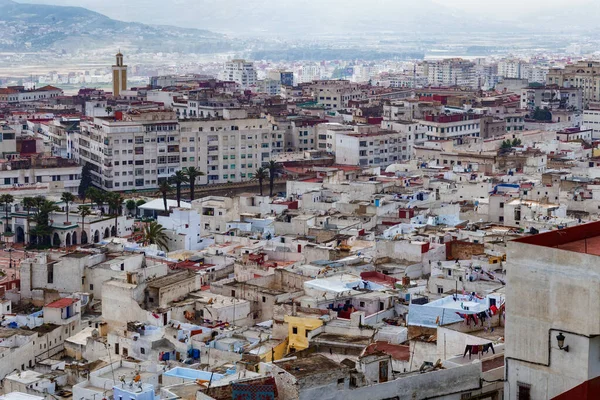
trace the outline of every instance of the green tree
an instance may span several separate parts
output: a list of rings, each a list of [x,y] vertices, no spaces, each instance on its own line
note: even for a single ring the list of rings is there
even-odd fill
[[[115,221],[115,236],[118,236],[118,217],[119,217],[123,201],[123,197],[118,193],[113,192],[106,195],[106,200],[109,206],[109,213],[114,215]]]
[[[86,192],[86,196],[91,199],[92,202],[96,204],[99,210],[100,209],[103,214],[104,210],[103,206],[106,200],[106,193],[103,191],[94,187],[90,187]]]
[[[170,186],[168,181],[165,179],[160,182],[159,186],[159,190],[161,193],[163,198],[164,208],[165,212],[168,212],[167,201],[167,194],[172,191],[172,187]]]
[[[50,223],[50,214],[60,210],[53,202],[49,201],[42,197],[38,196],[36,199],[36,203],[37,211],[34,216],[33,219],[36,225],[31,231],[32,233],[37,239],[36,241],[38,245],[50,245],[50,236],[52,233],[53,229]]]
[[[188,167],[185,173],[187,177],[189,183],[190,193],[190,198],[192,202],[195,198],[194,196],[195,186],[195,182],[197,178],[205,175],[203,172],[194,167]]]
[[[31,208],[35,207],[36,203],[35,198],[31,197],[24,197],[22,200],[22,204],[25,209],[27,213],[27,219],[26,217],[27,225],[27,234],[29,238],[30,236],[30,232]],[[29,242],[29,240],[26,241]]]
[[[514,138],[511,144],[512,147],[516,147],[521,145],[522,143],[520,139],[519,138],[515,138],[515,140]]]
[[[168,238],[165,232],[165,228],[161,225],[156,222],[157,221],[152,221],[144,226],[144,244],[147,245],[151,244],[155,244],[161,249],[168,251]]]
[[[268,173],[266,169],[262,167],[260,167],[255,171],[254,178],[258,180],[259,184],[260,192],[260,196],[263,196],[263,181],[268,178]]]
[[[279,168],[277,163],[273,160],[270,160],[267,166],[267,168],[269,172],[269,189],[270,197],[273,197],[274,184],[274,180]]]
[[[87,190],[92,187],[93,182],[91,172],[91,163],[86,163],[82,168],[80,184],[78,188],[78,194],[81,199],[85,200],[87,196]]]
[[[63,192],[61,198],[62,201],[65,202],[66,214],[66,218],[67,224],[69,221],[69,204],[75,201],[75,197],[72,193],[68,192]]]
[[[10,194],[4,194],[0,196],[0,203],[2,203],[4,207],[5,213],[5,227],[4,232],[7,233],[11,232],[9,221],[9,216],[10,206],[14,201],[14,197]]]
[[[176,189],[176,193],[177,207],[180,207],[181,193],[181,188],[182,184],[190,182],[184,171],[178,170],[180,171],[176,171],[174,175],[170,178],[171,183],[175,184]]]
[[[136,201],[132,199],[128,199],[125,204],[126,208],[129,212],[129,214],[132,214],[133,211],[136,210]]]
[[[140,207],[146,203],[146,201],[141,199],[136,201],[136,216],[138,216],[139,211],[139,207]]]
[[[78,205],[79,216],[80,214],[82,220],[81,235],[81,239],[80,237],[81,244],[86,244],[88,240],[88,237],[86,232],[85,231],[85,218],[90,215],[92,214],[92,212],[89,206],[84,205],[80,205],[79,207]]]

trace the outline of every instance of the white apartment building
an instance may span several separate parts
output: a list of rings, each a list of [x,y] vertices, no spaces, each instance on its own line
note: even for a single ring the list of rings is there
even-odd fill
[[[415,145],[422,145],[426,140],[426,127],[415,121],[387,121],[383,120],[381,124],[381,128],[387,130],[400,133],[401,134],[399,147],[400,159],[403,160],[409,160],[413,158],[413,149]]]
[[[598,385],[600,375],[600,280],[597,248],[592,244],[598,241],[599,222],[592,223],[527,237],[507,242],[507,261],[505,353],[505,391],[510,399],[554,399],[558,400],[598,398]]]
[[[284,152],[285,132],[263,118],[248,118],[244,110],[225,110],[224,118],[217,120],[193,120],[181,121],[181,168],[196,167],[207,174],[199,180],[199,184],[237,182],[252,179],[257,168],[270,161],[274,154]]]
[[[480,137],[480,120],[473,116],[462,114],[449,115],[427,116],[423,119],[419,120],[419,124],[424,128],[427,140],[451,140],[456,144],[461,144],[469,137]]]
[[[367,93],[358,85],[345,80],[332,80],[328,81],[316,81],[310,86],[314,97],[318,104],[328,109],[340,109],[348,107],[349,100],[363,100],[367,98]]]
[[[386,167],[398,161],[408,157],[407,143],[403,142],[404,136],[402,133],[381,130],[377,132],[363,133],[347,133],[335,132],[336,163],[344,165],[355,165],[365,167]]]
[[[512,59],[506,59],[498,62],[498,75],[505,78],[518,78],[518,79],[522,78],[522,64],[520,60]]]
[[[67,192],[76,193],[80,183],[81,173],[81,166],[70,160],[54,157],[47,157],[45,158],[38,158],[15,159],[0,164],[0,189],[10,190],[15,188],[26,189],[39,190],[46,194]]]
[[[582,129],[592,129],[592,139],[600,139],[600,107],[595,106],[583,111],[583,124]]]
[[[475,80],[475,63],[461,59],[448,59],[446,60],[436,61],[427,63],[428,83],[433,86],[452,86],[456,85],[461,86],[476,87],[477,83]]]
[[[296,83],[307,83],[322,79],[322,73],[320,65],[303,65],[298,71],[294,79]]]
[[[63,95],[63,90],[52,86],[45,86],[40,89],[26,90],[22,87],[16,88],[5,88],[7,89],[0,88],[0,103],[4,102],[9,103],[22,103],[38,101],[51,99]]]
[[[219,75],[219,79],[223,81],[233,81],[240,85],[242,89],[247,89],[257,84],[257,73],[253,63],[242,59],[235,59],[225,63],[223,70]]]
[[[521,66],[521,78],[526,79],[531,83],[545,83],[546,79],[549,69],[545,67],[530,65],[526,64]]]
[[[175,113],[171,111],[134,111],[116,119],[97,117],[90,121],[81,122],[81,132],[76,134],[77,139],[74,143],[73,156],[82,165],[89,163],[92,165],[92,178],[97,186],[109,191],[121,191],[137,189],[153,189],[157,187],[159,178],[168,178],[181,168],[179,129]]]

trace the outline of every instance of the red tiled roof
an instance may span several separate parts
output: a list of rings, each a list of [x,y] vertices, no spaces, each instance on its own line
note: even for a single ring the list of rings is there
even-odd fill
[[[63,308],[71,305],[75,303],[77,299],[69,298],[62,298],[58,300],[57,300],[46,305],[45,307],[52,308]]]
[[[368,355],[373,354],[377,352],[381,352],[391,356],[393,359],[403,361],[409,361],[410,357],[410,347],[408,346],[391,344],[387,342],[379,341],[371,344],[364,350],[364,355]]]

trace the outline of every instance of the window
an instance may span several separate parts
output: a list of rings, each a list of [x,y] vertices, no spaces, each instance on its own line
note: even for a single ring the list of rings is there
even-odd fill
[[[439,294],[443,294],[444,292],[443,286],[437,286],[437,293]]]
[[[53,265],[48,265],[47,270],[47,283],[53,283],[53,276],[54,278],[53,271]]]
[[[262,302],[265,303],[266,301],[266,297],[264,296],[262,296]]]
[[[93,284],[91,284],[89,285],[90,289],[91,290],[95,289],[94,288]]]
[[[500,201],[499,208],[504,208],[504,204],[505,203],[501,202]]]
[[[359,306],[361,307],[365,307],[365,302],[364,301],[360,301]]]
[[[531,398],[531,385],[520,382],[517,382],[517,387],[518,385],[517,392],[517,400],[530,400]]]
[[[145,348],[141,347],[143,348],[140,348],[140,352],[141,354],[145,354]]]
[[[293,334],[297,334],[298,332],[298,328],[296,327],[292,327],[292,330]]]

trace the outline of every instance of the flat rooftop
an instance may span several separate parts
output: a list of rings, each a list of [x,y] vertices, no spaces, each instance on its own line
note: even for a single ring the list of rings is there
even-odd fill
[[[593,223],[584,224],[564,229],[552,231],[517,239],[513,242],[528,244],[538,246],[556,248],[563,250],[593,255],[600,256],[600,222],[591,222]]]
[[[191,278],[195,275],[187,271],[183,271],[158,278],[153,280],[148,283],[148,287],[158,289],[172,285],[184,280]]]
[[[320,354],[316,354],[308,357],[276,362],[273,364],[285,370],[292,375],[299,379],[314,375],[320,374],[324,372],[337,371],[346,371],[347,367],[337,363]]]

